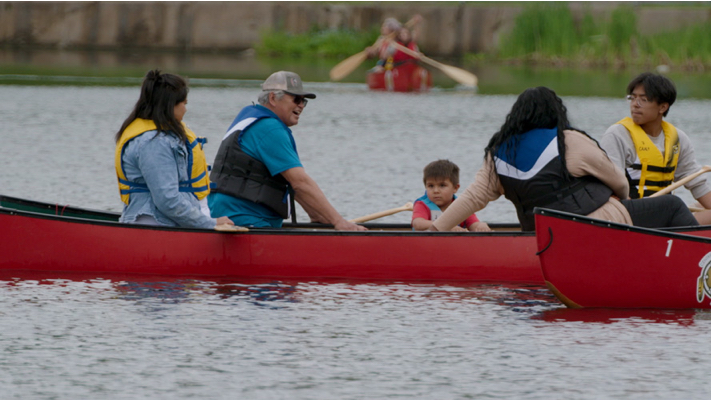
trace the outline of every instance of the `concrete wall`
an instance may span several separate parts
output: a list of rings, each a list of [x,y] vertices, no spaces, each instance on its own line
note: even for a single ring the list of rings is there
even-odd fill
[[[311,27],[369,29],[379,26],[386,17],[395,17],[404,22],[417,12],[425,18],[421,28],[420,47],[430,55],[456,56],[468,52],[486,52],[495,49],[502,35],[512,29],[516,15],[522,10],[518,5],[506,3],[447,3],[424,2],[402,3],[377,2],[347,3],[302,2],[0,2],[0,46],[13,47],[80,49],[153,48],[163,50],[235,51],[251,48],[259,39],[260,31],[278,29],[296,33],[307,32]],[[638,29],[643,34],[711,20],[711,7],[697,9],[683,8],[638,7]],[[570,5],[575,15],[582,15],[583,10],[590,10],[596,18],[605,18],[613,8],[617,6],[617,2],[575,2]]]

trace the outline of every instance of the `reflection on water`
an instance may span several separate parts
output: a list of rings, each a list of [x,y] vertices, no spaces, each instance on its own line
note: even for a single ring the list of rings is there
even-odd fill
[[[639,390],[639,380],[646,382],[642,398],[699,398],[710,361],[698,356],[698,343],[706,341],[711,322],[692,310],[567,310],[545,288],[529,285],[330,282],[274,282],[154,278],[130,276],[92,278],[87,276],[59,279],[49,273],[27,276],[10,273],[0,276],[0,370],[0,381],[6,398],[249,398],[253,399],[472,398],[628,398]],[[590,382],[586,396],[580,396],[580,381]]]
[[[233,283],[212,285],[211,289],[223,299],[231,298],[251,301],[255,304],[263,304],[263,302],[285,301],[292,302],[297,301],[294,295],[298,289],[296,285],[287,284],[276,282],[271,283],[255,284],[247,284]]]
[[[216,296],[220,300],[228,300],[246,301],[255,305],[273,307],[278,306],[272,303],[281,301],[290,302],[296,301],[293,295],[296,291],[296,285],[286,284],[278,282],[264,283],[215,283],[217,282],[186,279],[188,280],[162,281],[119,281],[115,283],[114,287],[118,293],[118,298],[130,301],[157,300],[162,304],[166,304],[197,301],[201,301]]]
[[[119,298],[127,300],[156,299],[166,302],[177,303],[188,299],[190,292],[190,283],[185,281],[165,282],[118,282],[114,286],[119,294]]]
[[[675,323],[684,326],[689,326],[693,324],[695,319],[708,319],[709,313],[702,310],[666,310],[644,309],[606,309],[602,308],[582,309],[578,309],[558,308],[560,309],[546,310],[532,318],[554,323],[570,322],[601,323],[607,324],[620,322],[637,323]]]

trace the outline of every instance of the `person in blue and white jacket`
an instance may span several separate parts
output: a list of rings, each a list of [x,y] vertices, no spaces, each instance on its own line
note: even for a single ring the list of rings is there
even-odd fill
[[[699,225],[697,221],[680,198],[672,195],[634,199],[629,199],[629,185],[624,173],[609,159],[596,140],[581,131],[571,127],[564,104],[554,91],[545,87],[529,88],[519,95],[500,130],[492,136],[485,150],[484,164],[477,173],[474,182],[465,191],[428,229],[436,232],[449,230],[467,217],[503,195],[515,206],[523,231],[533,231],[535,227],[533,211],[535,207],[544,207],[619,223],[652,228]]]

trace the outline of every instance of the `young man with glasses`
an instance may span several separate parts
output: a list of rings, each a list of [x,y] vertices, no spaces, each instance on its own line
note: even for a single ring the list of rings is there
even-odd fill
[[[631,117],[626,117],[607,129],[600,142],[601,147],[605,150],[612,161],[625,172],[630,184],[630,198],[647,197],[672,183],[696,172],[701,168],[695,157],[694,150],[688,135],[663,119],[676,99],[676,90],[672,81],[664,76],[645,72],[634,78],[627,86],[627,99],[629,104]],[[685,186],[699,203],[707,209],[711,209],[711,187],[707,182],[705,175],[689,181]],[[711,224],[711,210],[694,214],[702,225]]]
[[[262,91],[258,98],[258,105],[245,106],[233,121],[223,139],[212,167],[210,178],[213,185],[208,201],[212,216],[228,216],[236,225],[248,227],[281,227],[284,219],[294,215],[294,200],[298,202],[310,216],[312,222],[331,224],[338,230],[365,230],[365,228],[347,221],[335,210],[317,184],[305,171],[299,157],[290,127],[296,125],[309,99],[316,99],[315,94],[304,91],[301,79],[295,72],[280,71],[271,75],[262,85]]]

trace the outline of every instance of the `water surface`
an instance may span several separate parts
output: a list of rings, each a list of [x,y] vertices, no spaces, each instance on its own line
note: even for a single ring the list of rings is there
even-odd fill
[[[706,381],[711,362],[701,351],[711,338],[710,313],[690,310],[566,310],[544,287],[477,283],[441,284],[413,283],[216,281],[116,276],[74,276],[66,274],[1,273],[0,280],[0,385],[3,399],[154,398],[249,399],[434,399],[498,398],[507,399],[633,399],[706,398]],[[460,165],[462,185],[470,183],[483,158],[483,148],[514,102],[515,95],[484,95],[456,89],[436,90],[424,95],[372,93],[361,84],[307,84],[319,95],[307,107],[294,131],[302,162],[338,210],[348,219],[401,205],[423,194],[422,167],[439,158],[447,158]],[[3,144],[0,148],[0,191],[7,195],[113,211],[121,210],[114,172],[112,138],[138,97],[138,87],[16,85],[0,86],[0,116]],[[259,81],[242,80],[223,85],[200,84],[191,89],[186,120],[194,131],[209,138],[207,157],[211,160],[227,127],[240,108],[256,100]],[[599,139],[607,127],[627,115],[627,103],[619,97],[562,96],[574,124]],[[672,108],[668,119],[692,136],[700,163],[711,163],[710,100],[682,98]],[[489,222],[515,222],[514,208],[502,198],[478,214]],[[382,219],[386,222],[408,222],[409,212]],[[68,255],[83,250],[67,248]],[[679,192],[689,202],[688,192]]]

